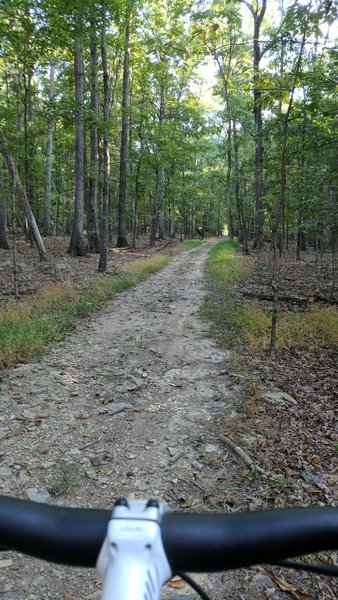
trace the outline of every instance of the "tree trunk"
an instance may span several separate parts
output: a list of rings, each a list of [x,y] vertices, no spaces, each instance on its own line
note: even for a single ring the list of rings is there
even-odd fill
[[[119,189],[118,220],[118,226],[117,247],[124,247],[128,246],[126,223],[126,198],[127,168],[129,113],[129,56],[130,34],[130,11],[127,7],[125,30],[124,51],[123,78],[122,95],[122,110],[121,133],[120,160]]]
[[[170,230],[169,235],[170,239],[174,239],[176,235],[175,213],[175,201],[172,197],[170,200],[169,209],[170,226]]]
[[[21,201],[26,219],[34,241],[37,247],[39,254],[41,260],[46,260],[47,258],[46,250],[37,225],[34,216],[27,198],[26,192],[22,184],[14,161],[9,151],[6,147],[2,131],[0,129],[0,149],[3,154],[14,182],[14,186],[17,191]]]
[[[46,158],[45,175],[45,183],[44,206],[44,236],[51,236],[51,193],[52,171],[53,141],[53,117],[50,111],[48,115],[47,136]],[[51,108],[54,100],[55,90],[55,64],[53,58],[50,67],[49,94],[49,103]]]
[[[159,238],[160,240],[164,240],[165,238],[165,213],[163,204],[163,202],[159,212],[159,219],[158,226]]]
[[[214,58],[218,65],[220,75],[223,82],[228,126],[227,131],[227,162],[226,185],[226,196],[227,218],[227,224],[228,234],[231,240],[234,236],[233,219],[231,201],[231,182],[232,160],[232,114],[229,93],[229,79],[231,71],[231,63],[234,49],[234,45],[230,43],[228,62],[225,72],[224,66],[216,51],[214,53]]]
[[[158,163],[156,172],[155,185],[155,190],[152,205],[151,225],[150,240],[150,246],[154,246],[156,241],[157,235],[159,212],[163,204],[164,192],[164,169],[160,162],[159,151],[158,153]]]
[[[133,222],[133,238],[132,247],[136,249],[136,242],[138,231],[138,208],[140,196],[140,184],[141,162],[141,156],[137,163],[135,182],[135,194],[133,204],[133,216],[132,214]]]
[[[226,185],[226,195],[227,217],[227,226],[229,238],[233,239],[234,235],[233,226],[233,221],[231,201],[231,181],[232,159],[231,146],[232,130],[231,117],[229,104],[228,106],[228,113],[229,117],[228,120],[227,143],[227,162]]]
[[[33,70],[33,66],[28,66],[24,73],[24,145],[25,159],[24,157],[25,183],[25,190],[29,204],[32,210],[36,210],[36,215],[38,206],[35,206],[36,196],[34,181],[36,175],[34,162],[35,152],[34,141],[32,135],[33,113],[33,96],[32,92]],[[28,238],[32,240],[32,232],[28,230]],[[37,214],[37,222],[39,220]]]
[[[75,168],[75,205],[71,238],[68,252],[73,256],[84,256],[87,252],[87,244],[83,236],[84,208],[84,157],[85,141],[84,118],[84,76],[83,53],[82,27],[81,14],[77,14],[77,24],[75,36],[75,61],[74,65],[75,69],[76,128]]]
[[[260,9],[257,1],[254,5],[245,0],[241,0],[247,7],[251,13],[254,21],[253,44],[253,86],[254,106],[253,110],[254,116],[255,161],[255,228],[254,245],[256,249],[261,249],[263,245],[264,213],[263,186],[263,172],[264,150],[262,140],[263,127],[262,120],[261,94],[260,73],[261,48],[260,47],[260,29],[266,10],[267,0],[263,0]]]
[[[266,8],[266,0],[263,0],[261,11],[254,11],[254,59],[253,63],[254,75],[253,81],[254,85],[254,125],[255,147],[255,237],[254,244],[257,249],[261,249],[263,245],[264,215],[263,184],[263,172],[264,150],[262,141],[263,125],[262,118],[261,95],[259,78],[260,76],[260,62],[261,58],[260,39],[260,29]]]
[[[108,223],[109,201],[109,182],[110,168],[109,145],[109,123],[110,101],[109,78],[106,43],[106,6],[104,2],[102,5],[102,22],[101,45],[102,68],[103,74],[103,120],[104,124],[103,129],[103,173],[102,196],[101,221],[100,226],[101,235],[100,254],[98,268],[99,272],[106,272],[107,268],[108,250]]]
[[[249,254],[248,243],[248,229],[244,207],[243,199],[240,188],[239,158],[238,143],[236,128],[234,121],[233,128],[233,135],[234,157],[234,164],[235,186],[235,193],[238,216],[241,231],[242,239],[243,250],[246,255]]]
[[[95,253],[99,253],[100,249],[100,241],[98,227],[97,209],[98,187],[99,159],[98,134],[98,128],[96,123],[96,119],[99,114],[98,72],[97,42],[96,41],[96,27],[97,25],[95,21],[91,21],[91,42],[90,46],[91,66],[91,108],[93,112],[93,120],[90,130],[90,157],[89,180],[89,192],[86,210],[87,214],[87,229],[89,250]]]
[[[159,212],[163,204],[164,196],[164,178],[165,180],[164,168],[161,162],[161,140],[162,132],[165,116],[165,90],[163,77],[161,83],[159,114],[158,125],[158,135],[156,153],[156,166],[155,187],[151,211],[151,221],[150,242],[150,246],[155,246],[157,232]]]
[[[5,200],[1,197],[0,198],[0,248],[5,249],[9,249],[9,246],[7,238],[7,234],[6,230],[7,228],[7,217],[6,204]]]

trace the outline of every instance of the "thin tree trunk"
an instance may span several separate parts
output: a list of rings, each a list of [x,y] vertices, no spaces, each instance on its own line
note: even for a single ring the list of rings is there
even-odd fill
[[[234,157],[234,164],[235,186],[235,193],[238,216],[240,226],[242,235],[242,240],[243,250],[246,255],[249,254],[248,243],[248,229],[245,212],[244,210],[243,199],[240,188],[239,158],[238,147],[238,142],[236,128],[234,121],[233,128],[233,135]]]
[[[226,195],[227,217],[227,226],[229,238],[233,239],[234,235],[233,224],[232,208],[231,203],[231,182],[232,160],[231,145],[232,131],[231,116],[230,112],[230,108],[228,105],[228,113],[229,117],[228,120],[227,143],[227,162],[226,185]]]
[[[165,115],[165,91],[163,77],[161,83],[159,115],[158,124],[158,136],[156,154],[156,159],[157,163],[156,166],[155,187],[153,199],[152,203],[151,216],[150,241],[150,246],[154,246],[156,241],[159,211],[162,206],[164,198],[164,181],[165,177],[164,172],[164,168],[161,162],[161,138]]]
[[[263,245],[264,215],[263,184],[263,173],[264,151],[262,139],[263,129],[260,83],[259,81],[260,73],[261,48],[260,47],[260,29],[266,8],[266,0],[263,0],[262,8],[259,12],[255,11],[254,16],[254,63],[253,61],[254,76],[253,80],[254,86],[254,124],[255,146],[255,241],[254,241],[256,249],[261,249]]]
[[[30,65],[24,73],[24,87],[25,91],[24,96],[24,148],[25,156],[24,160],[25,180],[25,189],[28,201],[32,209],[37,211],[38,207],[35,205],[36,195],[34,182],[35,180],[35,167],[34,163],[35,151],[34,142],[32,136],[33,112],[33,95],[32,91],[33,67]],[[32,232],[27,230],[28,239],[32,240]],[[37,221],[39,220],[37,214]]]
[[[19,297],[19,280],[18,276],[17,253],[17,235],[16,212],[16,191],[15,180],[13,179],[12,204],[12,256],[13,278],[13,290],[14,296],[17,300]]]
[[[52,171],[53,143],[53,117],[51,113],[48,114],[47,137],[46,157],[45,178],[44,210],[44,236],[51,236],[51,193]],[[52,59],[50,67],[49,92],[49,102],[51,108],[55,94],[55,66],[54,59]]]
[[[1,198],[0,196],[0,248],[5,249],[9,249],[9,246],[7,238],[7,231],[6,233],[7,225],[7,218],[6,203],[2,196]]]
[[[159,224],[158,222],[159,238],[160,240],[164,240],[165,238],[165,213],[163,204],[163,202],[159,212]]]
[[[90,130],[90,157],[89,180],[89,191],[87,205],[87,225],[89,250],[95,253],[99,253],[100,249],[100,240],[98,228],[97,208],[98,188],[99,158],[98,129],[96,122],[96,118],[99,114],[98,72],[97,42],[96,41],[96,21],[91,21],[91,41],[90,45],[91,67],[91,107],[94,117]]]
[[[150,246],[154,246],[156,241],[157,235],[159,212],[162,208],[164,196],[164,178],[165,178],[163,165],[160,162],[160,158],[158,155],[158,163],[156,173],[155,185],[155,189],[154,196],[152,204],[151,227],[150,238]]]
[[[106,42],[106,26],[107,28],[106,6],[104,2],[102,5],[102,21],[101,44],[101,51],[103,78],[103,165],[102,201],[100,228],[101,235],[100,254],[98,268],[99,272],[106,272],[107,268],[108,248],[108,223],[109,201],[109,178],[110,170],[109,147],[109,123],[110,101],[109,75],[108,68]]]
[[[232,151],[232,120],[231,107],[229,95],[229,79],[231,71],[231,63],[233,55],[234,47],[233,43],[230,43],[227,68],[225,73],[224,67],[216,51],[214,53],[214,58],[217,63],[222,81],[223,81],[228,126],[227,133],[227,162],[226,185],[226,196],[227,218],[227,224],[228,234],[231,240],[234,236],[233,217],[232,213],[231,198]]]
[[[26,192],[21,182],[16,165],[10,153],[5,144],[3,133],[0,129],[0,149],[6,161],[10,173],[13,179],[15,187],[17,191],[21,201],[26,219],[34,241],[37,247],[39,254],[41,260],[47,260],[47,255],[46,250],[37,225],[31,208],[27,198]]]
[[[75,71],[76,126],[75,170],[75,206],[72,231],[70,243],[68,251],[72,256],[82,256],[86,255],[88,247],[83,235],[84,211],[84,158],[85,140],[84,117],[84,74],[82,29],[81,14],[77,14],[77,30],[75,34],[75,61],[74,65]]]
[[[124,247],[128,246],[126,222],[127,167],[128,141],[129,115],[129,56],[130,34],[130,10],[128,6],[126,16],[125,30],[124,51],[123,78],[122,93],[122,109],[121,132],[120,161],[119,188],[118,221],[118,226],[117,247]]]
[[[169,235],[170,239],[174,239],[176,236],[175,212],[175,202],[174,198],[171,198],[169,202],[169,209],[170,227],[170,231]]]
[[[138,209],[140,194],[140,184],[141,162],[141,156],[137,163],[136,173],[135,180],[135,195],[133,203],[133,238],[132,247],[136,249],[136,243],[138,228]]]
[[[331,215],[330,234],[331,259],[332,273],[332,278],[331,295],[333,299],[335,295],[337,288],[337,274],[336,259],[337,249],[338,227],[337,188],[330,185],[329,194],[329,210]]]

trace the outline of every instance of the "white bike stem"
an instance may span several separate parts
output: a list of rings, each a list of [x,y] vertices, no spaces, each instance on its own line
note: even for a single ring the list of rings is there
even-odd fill
[[[155,501],[134,500],[128,501],[121,499],[115,505],[108,525],[107,534],[97,560],[97,571],[104,578],[103,600],[159,600],[162,585],[171,577],[172,573],[162,544],[160,523],[162,514],[169,509],[165,503],[160,505]]]

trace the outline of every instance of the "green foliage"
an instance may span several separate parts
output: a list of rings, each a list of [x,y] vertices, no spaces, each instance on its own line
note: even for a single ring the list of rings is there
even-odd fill
[[[254,193],[255,188],[254,155],[252,37],[242,25],[240,3],[236,0],[195,3],[190,0],[165,1],[161,2],[133,3],[130,67],[131,91],[127,215],[128,228],[133,226],[133,204],[141,231],[148,231],[152,216],[162,218],[165,226],[173,219],[177,230],[185,237],[191,237],[195,226],[205,227],[210,235],[222,233],[227,218],[225,196],[228,154],[233,160],[230,178],[230,209],[235,233],[240,231],[244,220],[250,237],[255,216]],[[2,2],[0,10],[0,121],[10,150],[15,158],[39,226],[43,224],[46,150],[48,120],[52,117],[53,133],[52,227],[55,232],[69,233],[73,207],[74,176],[75,116],[73,50],[75,25],[80,28],[83,39],[85,72],[85,119],[89,162],[90,126],[95,123],[102,132],[102,110],[94,110],[90,103],[90,68],[91,20],[95,20],[94,35],[99,50],[102,19],[100,5],[90,2],[17,0]],[[337,127],[337,100],[336,89],[337,50],[326,36],[327,27],[335,20],[337,9],[334,3],[324,3],[317,7],[296,2],[287,7],[279,22],[276,8],[268,3],[262,32],[264,60],[256,79],[263,109],[264,189],[266,228],[280,193],[279,179],[285,110],[290,100],[301,37],[306,36],[305,50],[297,81],[288,139],[287,196],[285,206],[285,228],[294,235],[300,226],[307,236],[329,242],[332,237],[332,192],[338,179],[335,142]],[[109,26],[107,43],[112,107],[110,116],[111,200],[110,227],[116,228],[122,79],[121,56],[124,16],[129,0],[107,3]],[[214,61],[219,70],[214,90],[219,109],[209,106],[200,90],[199,65],[207,60]],[[53,60],[56,66],[55,97],[49,99],[49,67]],[[238,168],[236,172],[234,140],[228,134],[230,120],[237,131]],[[163,196],[155,207],[159,171],[164,174]],[[98,68],[99,95],[102,100],[103,85],[99,55]],[[10,193],[4,192],[8,206],[9,222],[12,218]],[[238,198],[243,201],[243,215],[239,215]],[[5,185],[12,185],[4,169]],[[91,168],[87,163],[85,171],[88,177]]]
[[[214,286],[218,289],[223,289],[226,282],[242,277],[245,273],[246,269],[242,259],[237,253],[239,246],[238,242],[234,240],[224,240],[218,244],[211,250],[208,262],[208,274]]]
[[[89,286],[76,286],[69,284],[51,286],[28,299],[20,301],[14,301],[0,314],[0,368],[27,360],[32,356],[43,353],[51,342],[64,338],[66,334],[74,328],[79,319],[88,317],[104,303],[111,299],[115,295],[134,285],[151,273],[155,272],[167,265],[169,260],[166,256],[159,255],[130,263],[121,276],[105,275],[98,275]]]
[[[270,312],[260,306],[257,302],[251,301],[237,300],[235,288],[231,287],[231,282],[241,278],[247,273],[247,268],[242,257],[238,253],[238,243],[227,240],[215,246],[211,252],[207,265],[207,273],[209,284],[209,293],[203,309],[203,314],[213,321],[212,330],[220,342],[228,345],[239,344],[252,352],[264,352],[268,350],[270,342],[271,318]],[[304,312],[282,312],[278,321],[277,351],[294,348],[338,348],[338,312],[336,306],[314,307]]]
[[[202,240],[185,240],[184,242],[183,240],[181,247],[185,250],[189,250],[197,248],[203,244]]]

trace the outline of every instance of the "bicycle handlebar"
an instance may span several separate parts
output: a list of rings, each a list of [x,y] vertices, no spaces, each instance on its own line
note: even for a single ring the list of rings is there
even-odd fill
[[[241,567],[288,558],[319,551],[338,549],[338,509],[333,507],[315,508],[279,509],[262,512],[224,514],[208,513],[201,514],[165,512],[161,520],[162,542],[172,571],[209,572]],[[56,507],[8,497],[0,497],[0,548],[8,550],[14,550],[49,561],[75,566],[94,567],[106,533],[112,511],[106,510],[69,508]]]

